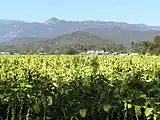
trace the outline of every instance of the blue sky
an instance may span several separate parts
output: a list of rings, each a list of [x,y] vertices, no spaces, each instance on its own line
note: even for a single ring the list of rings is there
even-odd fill
[[[0,19],[22,20],[24,21],[35,22],[33,21],[43,22],[52,17],[56,17],[60,19],[69,20],[96,20],[115,21],[133,23],[138,23],[136,24],[142,23],[150,25],[160,25],[160,7],[159,9],[160,1],[158,0],[1,0],[0,3]]]

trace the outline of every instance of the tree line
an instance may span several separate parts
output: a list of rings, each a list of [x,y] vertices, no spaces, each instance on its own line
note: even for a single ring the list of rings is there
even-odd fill
[[[144,54],[148,53],[154,55],[159,55],[160,53],[160,35],[158,35],[151,41],[142,41],[136,42],[132,41],[130,46],[129,49],[125,46],[121,44],[112,43],[108,44],[79,44],[65,45],[61,45],[55,46],[54,44],[50,44],[44,43],[43,46],[40,44],[36,45],[36,46],[33,44],[28,44],[20,46],[10,45],[11,46],[0,47],[0,51],[7,51],[14,54],[14,53],[31,54],[45,53],[50,54],[75,54],[83,52],[85,52],[88,50],[103,50],[109,52],[118,52],[122,53],[131,52],[136,52],[143,55]]]
[[[141,54],[145,54],[148,53],[154,55],[159,55],[160,53],[160,35],[158,35],[151,41],[144,41],[136,42],[132,41],[131,43],[132,51],[137,52]]]
[[[45,46],[45,42],[42,47],[41,45],[35,46],[31,44],[29,44],[19,47],[11,45],[13,46],[10,46],[2,47],[1,46],[0,51],[5,51],[15,54],[13,53],[30,54],[36,54],[40,53],[53,54],[76,54],[84,52],[87,52],[89,50],[103,50],[109,52],[116,52],[118,51],[124,53],[127,51],[124,45],[120,44],[110,43],[112,44],[91,44],[87,45],[81,44],[63,45],[53,46],[55,45],[49,44],[51,45],[47,44]]]

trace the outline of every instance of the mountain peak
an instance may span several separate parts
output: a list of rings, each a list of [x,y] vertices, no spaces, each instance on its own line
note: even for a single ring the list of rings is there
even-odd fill
[[[55,24],[59,22],[60,20],[58,18],[54,17],[52,18],[51,18],[44,23],[47,24]]]

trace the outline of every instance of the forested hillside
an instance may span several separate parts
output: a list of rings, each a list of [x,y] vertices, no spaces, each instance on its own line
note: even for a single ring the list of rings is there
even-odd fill
[[[60,36],[56,38],[50,39],[42,39],[44,40],[38,39],[37,40],[32,38],[30,39],[32,40],[27,40],[30,42],[25,42],[24,44],[16,42],[18,41],[20,42],[18,38],[18,40],[14,40],[11,42],[15,44],[7,44],[3,45],[0,49],[3,51],[9,51],[23,53],[28,53],[30,54],[44,52],[49,54],[58,53],[63,53],[63,54],[67,53],[72,49],[75,53],[80,52],[82,52],[88,50],[103,50],[113,52],[117,51],[121,51],[123,52],[125,51],[125,47],[124,46],[120,44],[116,44],[113,42],[107,39],[102,38],[96,35],[86,32],[82,32],[78,31],[80,32],[75,32],[71,34],[67,34]]]

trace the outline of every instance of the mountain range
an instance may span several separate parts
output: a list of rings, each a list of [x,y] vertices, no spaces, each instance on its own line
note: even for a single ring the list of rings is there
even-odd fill
[[[77,31],[88,32],[97,35],[102,38],[104,39],[108,39],[117,43],[125,44],[129,44],[131,41],[152,40],[156,35],[160,33],[160,26],[150,26],[142,24],[131,24],[122,22],[102,21],[95,21],[91,20],[85,21],[72,21],[60,20],[54,17],[42,23],[38,22],[29,22],[13,20],[8,20],[0,19],[0,43],[14,43],[14,40],[21,40],[21,38],[26,38],[21,42],[25,41],[32,40],[32,38],[37,39],[44,39],[42,38],[48,39],[55,38],[62,35],[67,34],[69,34]]]

